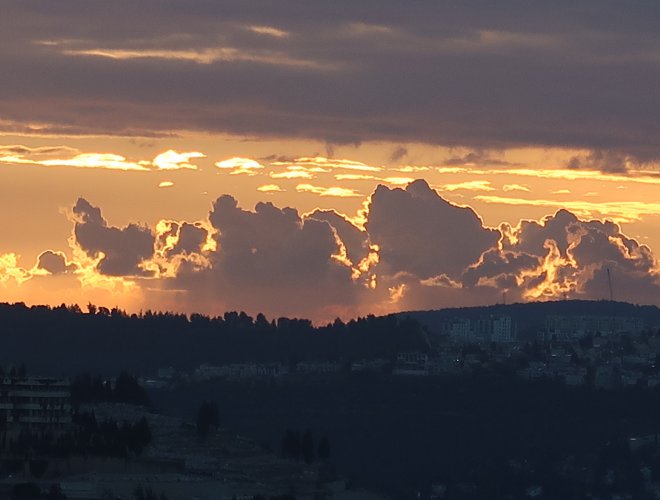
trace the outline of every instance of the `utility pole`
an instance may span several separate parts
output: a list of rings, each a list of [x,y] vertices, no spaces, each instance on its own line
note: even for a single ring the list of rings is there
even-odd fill
[[[609,291],[609,297],[610,301],[614,301],[613,295],[613,291],[612,284],[610,268],[608,266],[607,270],[607,274]]]

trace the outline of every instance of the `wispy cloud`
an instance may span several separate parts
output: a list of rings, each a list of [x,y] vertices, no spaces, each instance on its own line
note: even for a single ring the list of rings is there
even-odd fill
[[[352,170],[372,172],[379,172],[383,170],[383,167],[369,165],[365,163],[358,161],[346,159],[336,159],[319,156],[313,157],[299,157],[289,161],[284,161],[280,160],[271,162],[272,166],[284,166],[288,167],[295,166],[308,168],[321,168],[326,171],[334,169]]]
[[[446,191],[466,190],[473,191],[492,191],[496,190],[492,186],[490,181],[482,180],[476,180],[472,181],[467,181],[458,183],[448,184],[443,185],[442,189]]]
[[[300,184],[296,186],[296,190],[299,192],[313,193],[325,197],[358,197],[362,195],[355,190],[341,187],[328,187],[316,186],[309,184]]]
[[[530,191],[529,187],[524,185],[518,184],[507,184],[502,187],[503,191],[507,192],[514,191],[523,191],[528,192]]]
[[[548,207],[555,209],[565,208],[579,216],[588,218],[601,217],[609,218],[617,222],[627,222],[639,220],[646,215],[657,215],[660,211],[660,203],[636,201],[604,202],[598,202],[563,200],[531,199],[495,196],[489,195],[478,195],[474,199],[485,203],[524,206]]]
[[[247,27],[248,30],[257,34],[269,36],[277,38],[285,38],[291,35],[286,31],[271,26],[259,25],[251,25]]]
[[[173,150],[166,151],[158,155],[152,160],[130,160],[122,155],[111,153],[83,153],[76,149],[63,146],[34,148],[20,145],[0,146],[0,164],[14,164],[56,167],[95,168],[114,170],[133,171],[171,170],[187,169],[195,170],[199,167],[189,161],[195,158],[204,158],[205,154],[198,152],[187,152],[179,153]]]

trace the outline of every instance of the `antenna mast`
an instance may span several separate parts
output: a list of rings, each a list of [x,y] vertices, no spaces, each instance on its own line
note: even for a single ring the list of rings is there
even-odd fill
[[[609,297],[610,301],[614,301],[613,294],[612,282],[611,277],[611,273],[609,267],[605,269],[607,269],[607,273],[609,292]]]

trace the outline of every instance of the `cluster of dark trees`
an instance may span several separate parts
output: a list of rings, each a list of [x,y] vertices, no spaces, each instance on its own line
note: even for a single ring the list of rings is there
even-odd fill
[[[65,500],[68,498],[62,491],[58,484],[51,485],[47,493],[42,493],[41,489],[35,482],[29,482],[25,483],[18,483],[12,487],[11,496],[11,500]]]
[[[115,380],[114,387],[110,380],[105,380],[99,375],[93,377],[87,372],[74,378],[71,383],[71,395],[73,404],[77,406],[82,403],[93,403],[106,402],[127,403],[141,405],[151,405],[146,391],[139,383],[136,377],[131,376],[123,370]]]
[[[203,438],[207,437],[211,431],[219,427],[219,413],[216,403],[205,401],[202,402],[197,414],[196,427],[198,435]]]
[[[158,495],[149,487],[143,487],[142,485],[138,485],[136,488],[133,496],[134,500],[167,500],[167,496],[163,493]]]
[[[72,375],[87,371],[109,375],[123,369],[136,374],[152,373],[159,368],[170,366],[180,370],[188,370],[198,367],[201,362],[220,364],[235,362],[263,362],[336,361],[369,357],[389,358],[403,350],[426,350],[428,345],[423,331],[418,323],[410,319],[392,316],[359,318],[345,323],[338,319],[324,326],[314,326],[309,320],[284,318],[269,321],[260,313],[254,318],[243,312],[228,312],[221,316],[211,317],[195,314],[190,315],[148,312],[130,315],[118,309],[107,310],[90,305],[85,313],[76,306],[28,306],[21,304],[0,304],[0,362],[28,361],[35,372]]]
[[[317,458],[325,463],[330,457],[330,446],[328,438],[324,435],[320,440],[317,447],[315,447],[313,435],[309,428],[303,433],[287,428],[281,441],[281,453],[283,457],[299,461],[303,461],[307,464],[313,463]]]
[[[76,425],[73,430],[54,436],[50,433],[36,432],[25,429],[14,439],[7,443],[8,450],[11,456],[18,457],[24,457],[30,455],[42,457],[57,457],[79,455],[94,455],[126,458],[132,455],[139,455],[151,441],[151,432],[147,421],[145,417],[134,423],[124,422],[120,424],[112,418],[98,423],[93,412],[74,412],[73,421]],[[3,461],[3,468],[10,472],[12,466],[11,461]],[[34,477],[40,477],[39,471],[36,467],[33,472]]]

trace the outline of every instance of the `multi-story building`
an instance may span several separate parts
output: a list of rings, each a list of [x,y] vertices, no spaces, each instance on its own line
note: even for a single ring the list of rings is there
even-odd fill
[[[500,315],[486,315],[474,318],[454,318],[448,321],[443,325],[442,332],[455,342],[463,343],[474,342],[490,342],[503,343],[516,341],[516,330],[515,325],[510,316]]]
[[[642,332],[645,328],[645,323],[641,318],[614,316],[588,315],[548,315],[546,319],[545,340],[555,339],[558,340],[575,340],[590,334],[599,334],[606,336],[625,333],[634,334]]]
[[[65,429],[72,422],[70,381],[44,377],[26,376],[6,376],[0,379],[0,426],[8,433],[19,432],[24,429],[55,432]]]

